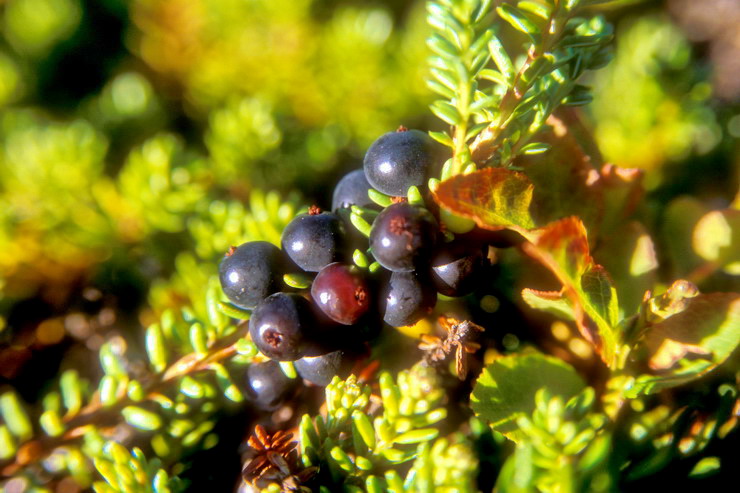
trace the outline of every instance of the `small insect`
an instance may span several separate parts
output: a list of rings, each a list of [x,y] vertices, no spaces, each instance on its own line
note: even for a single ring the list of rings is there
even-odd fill
[[[418,347],[427,352],[424,359],[427,364],[438,363],[442,361],[455,349],[456,367],[458,378],[463,381],[466,377],[468,369],[467,360],[467,354],[475,353],[480,348],[480,344],[467,340],[476,332],[484,332],[484,328],[469,321],[461,321],[452,317],[440,316],[438,322],[447,332],[445,339],[431,335],[421,335],[422,341]]]

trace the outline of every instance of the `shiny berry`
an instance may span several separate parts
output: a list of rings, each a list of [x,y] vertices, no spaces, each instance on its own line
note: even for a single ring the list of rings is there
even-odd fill
[[[335,212],[342,208],[348,208],[354,205],[361,207],[366,207],[375,208],[376,204],[369,198],[368,193],[370,186],[362,169],[358,169],[347,174],[339,181],[335,188],[333,193],[332,208]]]
[[[369,239],[372,253],[376,260],[384,267],[389,270],[399,272],[406,272],[414,270],[417,266],[428,260],[436,243],[438,234],[438,225],[430,212],[423,208],[401,202],[390,205],[381,212],[373,223]]]
[[[483,254],[482,248],[461,243],[451,243],[444,246],[432,255],[431,266],[431,278],[438,292],[444,295],[454,297],[463,296],[473,291],[487,272],[488,263]]]
[[[326,265],[334,261],[338,258],[345,234],[344,225],[338,216],[332,213],[321,213],[316,206],[310,208],[308,214],[302,214],[293,219],[284,229],[281,240],[283,249],[293,261],[302,269],[309,272],[317,272]]]
[[[294,363],[297,373],[306,380],[318,386],[325,386],[329,384],[334,376],[341,375],[348,365],[348,363],[345,351],[338,350],[324,355],[313,357],[305,357],[298,360]]]
[[[249,328],[251,339],[262,353],[272,359],[282,361],[293,361],[309,354],[315,355],[317,348],[312,336],[316,329],[316,321],[313,315],[309,301],[297,294],[275,293],[261,302],[253,312],[249,324]]]
[[[333,263],[326,266],[319,272],[311,286],[311,294],[317,306],[331,319],[341,324],[351,325],[357,322],[367,311],[370,305],[370,293],[367,282],[360,271],[355,267],[337,263]]]
[[[415,272],[393,272],[384,291],[384,299],[382,308],[385,322],[392,326],[397,327],[411,325],[415,323],[432,310],[436,302],[436,293],[432,284],[427,279],[420,279]]]
[[[229,252],[221,262],[219,266],[219,276],[222,288],[228,299],[237,305],[249,309],[253,308],[266,297],[280,289],[280,281],[284,272],[285,264],[285,257],[282,251],[272,244],[264,241],[254,241],[243,244]]]
[[[387,133],[378,138],[369,148],[364,159],[364,171],[368,182],[377,190],[385,194],[393,196],[406,196],[409,186],[422,186],[435,169],[441,160],[440,147],[426,134],[417,130],[408,130],[402,127],[398,131]]]
[[[282,370],[277,362],[273,361],[258,363],[254,363],[249,366],[247,370],[247,394],[250,400],[259,408],[266,411],[270,411],[274,410],[280,406],[290,394],[295,385],[295,381],[287,377]]]

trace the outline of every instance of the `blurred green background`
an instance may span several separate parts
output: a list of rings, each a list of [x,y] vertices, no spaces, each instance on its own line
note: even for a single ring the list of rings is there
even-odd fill
[[[84,350],[98,348],[104,338],[137,330],[167,309],[203,303],[190,295],[213,274],[218,259],[233,241],[262,236],[279,243],[280,228],[303,203],[330,206],[332,186],[343,173],[360,165],[366,148],[378,135],[402,125],[429,130],[441,128],[427,108],[433,97],[426,87],[425,5],[419,1],[247,0],[5,0],[0,1],[0,380],[13,383],[27,401],[35,402],[41,387],[27,383],[53,377],[60,368],[91,359]],[[594,102],[585,110],[605,159],[620,166],[647,169],[649,227],[662,248],[665,271],[675,278],[692,272],[701,260],[689,244],[692,227],[707,211],[737,203],[740,147],[740,2],[729,0],[644,1],[607,13],[616,24],[615,61],[585,82],[594,87]],[[719,288],[735,282],[734,271],[717,281]]]

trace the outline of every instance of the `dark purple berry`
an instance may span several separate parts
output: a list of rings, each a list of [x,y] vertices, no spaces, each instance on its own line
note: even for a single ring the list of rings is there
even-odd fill
[[[311,294],[317,306],[331,319],[341,324],[351,325],[357,322],[367,311],[370,305],[370,291],[367,283],[361,272],[355,267],[337,263],[333,263],[326,266],[318,273],[311,286]]]
[[[374,208],[378,206],[369,198],[368,193],[370,186],[365,176],[364,170],[359,169],[346,174],[338,183],[333,191],[332,210],[335,212],[342,208],[348,208],[354,205],[361,207],[367,207]]]
[[[393,272],[384,291],[384,300],[382,308],[385,322],[392,326],[397,327],[411,325],[415,323],[431,311],[436,303],[436,293],[431,282],[425,279],[420,279],[415,272]]]
[[[439,230],[436,221],[430,212],[423,208],[400,202],[391,205],[382,211],[373,223],[369,239],[372,253],[375,259],[385,268],[397,272],[409,272],[429,259],[436,243]]]
[[[222,288],[228,299],[237,305],[249,309],[253,308],[266,297],[280,289],[280,283],[285,267],[285,258],[283,252],[277,247],[270,243],[263,241],[255,241],[242,244],[229,252],[219,265],[219,276]]]
[[[378,138],[369,148],[364,159],[364,171],[368,182],[376,189],[385,194],[393,196],[406,196],[409,187],[423,185],[442,159],[439,145],[425,133],[417,130],[407,130],[402,127],[398,131],[387,133]]]
[[[457,242],[455,243],[447,244],[434,253],[431,262],[431,278],[438,292],[444,295],[452,297],[463,296],[473,291],[480,280],[484,278],[487,271],[488,264],[481,247],[472,246]]]
[[[285,400],[290,394],[295,385],[296,381],[287,377],[282,370],[277,362],[273,361],[258,363],[254,363],[249,366],[247,370],[247,394],[252,402],[259,408],[266,411],[271,411],[277,409]]]
[[[293,219],[284,229],[281,240],[283,249],[294,262],[302,269],[309,272],[317,272],[326,265],[337,260],[342,245],[345,232],[342,222],[338,216],[332,213],[321,213],[319,209],[315,207],[310,208],[308,214],[302,214]]]
[[[345,352],[341,350],[338,350],[321,356],[311,357],[305,357],[298,360],[294,363],[297,373],[306,380],[318,386],[325,386],[329,384],[335,375],[343,376],[344,370],[348,370],[349,362]]]
[[[280,361],[294,361],[309,354],[313,355],[317,354],[315,341],[313,336],[316,330],[316,321],[311,309],[310,302],[298,294],[275,293],[264,300],[256,307],[249,321],[249,328],[251,339],[262,353],[269,358]]]

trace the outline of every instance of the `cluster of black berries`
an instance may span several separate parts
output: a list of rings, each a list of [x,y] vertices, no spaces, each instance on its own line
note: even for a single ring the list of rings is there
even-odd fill
[[[395,327],[413,325],[434,308],[438,293],[454,297],[472,292],[487,263],[482,246],[460,241],[445,242],[436,216],[424,207],[409,203],[405,198],[411,186],[425,191],[427,179],[439,170],[441,160],[438,145],[423,132],[401,128],[378,138],[367,151],[363,169],[351,172],[342,178],[334,190],[332,212],[322,212],[315,206],[292,220],[282,233],[282,250],[267,242],[249,242],[231,250],[220,264],[220,281],[225,294],[236,305],[253,310],[249,325],[251,339],[264,355],[274,361],[294,361],[297,372],[305,379],[319,385],[327,385],[359,343],[363,344],[379,330],[383,322]],[[266,402],[280,399],[284,376],[273,361],[250,367],[248,379],[255,398]],[[361,268],[350,263],[355,249],[367,250],[368,245],[350,223],[350,209],[354,206],[377,211],[369,235],[369,252],[384,269]],[[300,270],[315,276],[309,290],[291,290],[283,281],[283,276]],[[371,188],[393,198],[392,203],[377,213],[380,207],[368,197]]]

